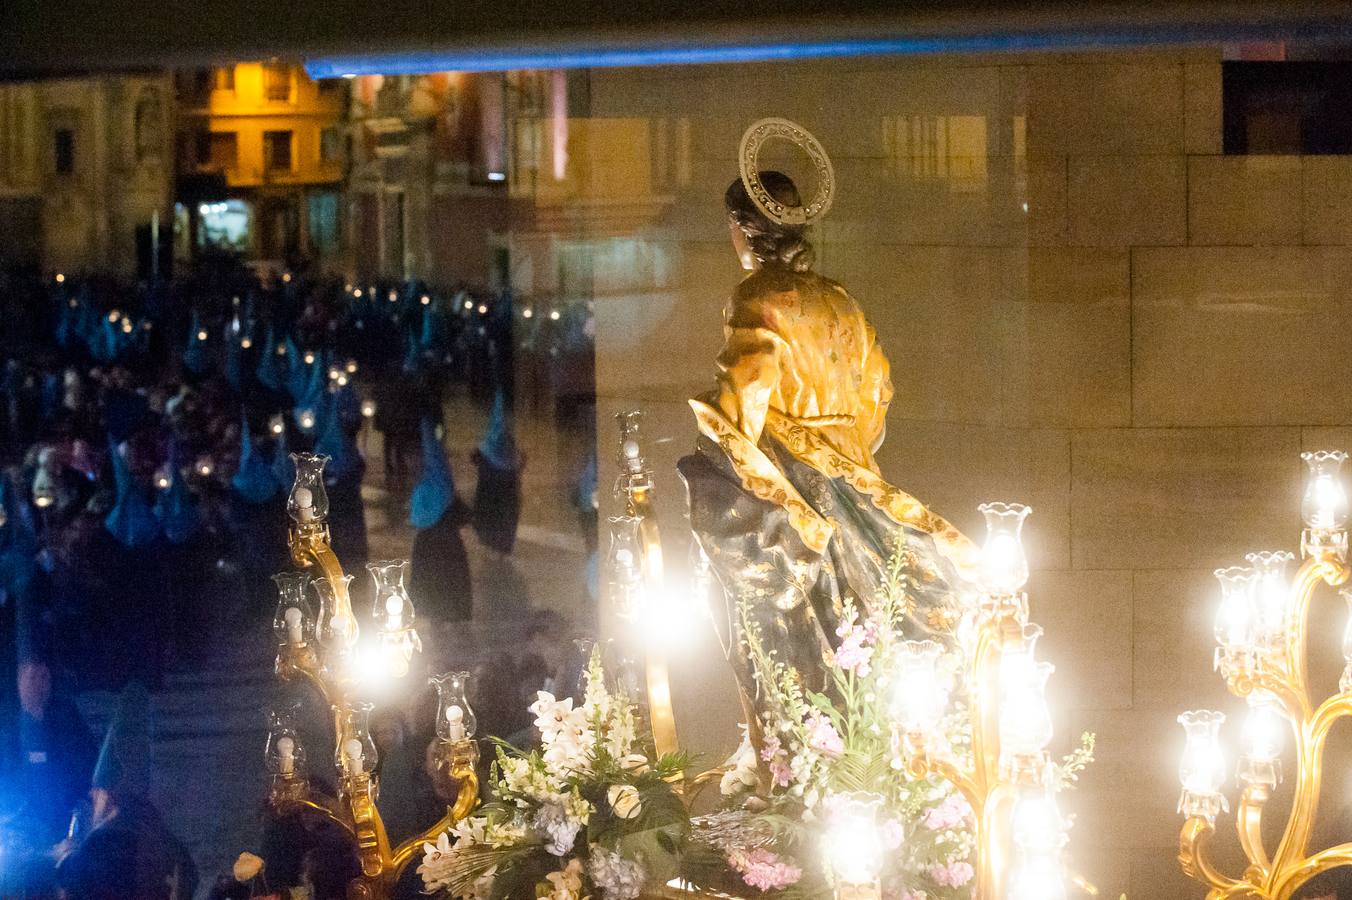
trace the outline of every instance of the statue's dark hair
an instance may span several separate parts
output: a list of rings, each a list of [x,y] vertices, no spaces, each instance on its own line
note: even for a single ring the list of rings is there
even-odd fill
[[[740,178],[732,183],[725,194],[724,202],[728,216],[746,235],[750,249],[761,263],[777,263],[797,272],[810,271],[814,261],[814,251],[805,236],[806,226],[783,225],[772,221],[764,215],[752,200]],[[762,185],[775,200],[790,206],[801,205],[801,199],[797,187],[786,174],[768,169],[759,173]]]

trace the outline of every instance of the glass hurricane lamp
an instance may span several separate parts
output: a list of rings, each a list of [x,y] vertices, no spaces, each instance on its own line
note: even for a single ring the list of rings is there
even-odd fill
[[[1213,822],[1219,811],[1228,811],[1228,802],[1220,790],[1226,777],[1224,757],[1220,746],[1219,731],[1226,718],[1222,712],[1207,710],[1192,710],[1179,715],[1178,721],[1185,731],[1185,745],[1179,768],[1179,777],[1182,788],[1178,810],[1188,817],[1201,816]]]
[[[1022,542],[1021,531],[1025,519],[1031,512],[1031,508],[1019,503],[987,502],[977,508],[985,517],[987,532],[982,548],[979,579],[981,587],[990,595],[1007,596],[1019,593],[1028,580],[1029,564]]]
[[[295,646],[307,643],[314,638],[315,620],[307,595],[310,579],[305,572],[284,572],[273,576],[279,595],[273,626],[280,643]]]
[[[313,524],[325,522],[329,509],[329,503],[324,482],[324,468],[330,458],[326,455],[306,452],[297,452],[290,455],[295,468],[295,480],[287,500],[287,512],[296,524]]]
[[[429,683],[436,688],[438,701],[436,727],[437,736],[444,741],[456,742],[474,737],[476,731],[477,719],[467,697],[467,691],[471,676],[470,672],[460,671],[435,675],[429,678]]]

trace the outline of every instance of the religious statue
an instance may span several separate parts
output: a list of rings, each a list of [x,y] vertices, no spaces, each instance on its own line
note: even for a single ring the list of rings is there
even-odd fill
[[[960,601],[975,573],[976,547],[946,521],[881,476],[874,457],[885,435],[887,410],[893,394],[889,363],[858,303],[843,286],[816,272],[806,230],[828,210],[835,186],[830,159],[807,131],[786,120],[769,119],[754,124],[741,139],[740,174],[724,195],[733,245],[748,275],[736,288],[725,311],[725,345],[717,360],[717,389],[691,403],[699,427],[696,452],[678,463],[689,492],[691,526],[728,598],[758,625],[763,641],[814,690],[823,690],[826,655],[837,645],[845,605],[867,612],[887,575],[887,561],[900,549],[908,579],[907,636],[952,643]],[[788,139],[804,150],[813,164],[818,192],[805,204],[793,180],[780,172],[759,170],[756,159],[766,139]],[[744,659],[737,674],[746,697],[757,694]]]

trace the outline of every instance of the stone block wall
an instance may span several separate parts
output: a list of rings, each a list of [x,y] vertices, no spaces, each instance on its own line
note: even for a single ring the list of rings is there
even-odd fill
[[[684,560],[683,491],[672,466],[692,445],[694,428],[683,399],[708,387],[721,340],[721,305],[740,276],[720,209],[740,135],[750,121],[774,114],[802,122],[822,140],[835,162],[840,196],[818,238],[819,269],[844,283],[864,304],[892,360],[896,397],[880,462],[885,475],[979,537],[978,503],[989,498],[1031,503],[1027,543],[1036,568],[1029,588],[1035,619],[1045,626],[1062,749],[1084,729],[1099,734],[1099,758],[1068,805],[1079,815],[1072,839],[1076,866],[1108,896],[1159,899],[1202,896],[1174,862],[1180,710],[1209,705],[1232,713],[1228,747],[1233,761],[1242,709],[1210,671],[1215,566],[1232,564],[1251,548],[1298,548],[1301,449],[1352,446],[1352,393],[1344,388],[1352,358],[1352,159],[1221,156],[1221,51],[1195,51],[829,61],[772,65],[593,71],[589,82],[593,118],[647,121],[685,162],[674,176],[654,157],[652,185],[633,205],[657,211],[618,235],[657,263],[651,285],[595,283],[602,484],[613,470],[613,411],[644,407],[672,559]],[[676,663],[677,700],[687,741],[718,759],[734,745],[737,709],[711,640]],[[1320,605],[1319,652],[1334,660],[1345,614],[1336,596]],[[625,155],[592,132],[588,150],[596,179]],[[1329,828],[1347,790],[1335,768]],[[579,195],[578,215],[596,208]]]

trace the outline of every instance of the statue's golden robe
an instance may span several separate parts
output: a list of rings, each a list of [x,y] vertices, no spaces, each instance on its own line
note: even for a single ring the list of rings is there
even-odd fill
[[[879,475],[873,454],[882,441],[892,390],[889,364],[858,304],[842,286],[813,272],[793,272],[770,263],[740,283],[726,312],[726,344],[719,358],[718,390],[691,403],[701,433],[696,453],[681,460],[680,469],[689,489],[692,527],[730,599],[746,603],[771,645],[806,677],[823,672],[823,654],[837,643],[835,632],[846,597],[866,612],[884,579],[887,561],[900,537],[905,539],[913,605],[908,611],[909,636],[950,640],[959,600],[975,563],[975,548],[955,528]]]

